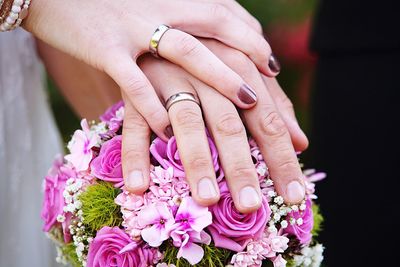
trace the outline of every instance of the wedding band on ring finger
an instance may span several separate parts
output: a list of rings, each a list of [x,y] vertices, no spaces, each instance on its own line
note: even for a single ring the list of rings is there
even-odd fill
[[[198,98],[193,93],[185,92],[180,92],[172,95],[166,100],[165,105],[166,110],[169,111],[170,107],[176,103],[183,101],[190,101],[194,102],[200,106],[200,102]]]
[[[149,50],[152,55],[157,58],[159,57],[158,51],[158,47],[162,37],[171,27],[167,25],[163,24],[160,24],[154,32],[151,38],[149,46]]]

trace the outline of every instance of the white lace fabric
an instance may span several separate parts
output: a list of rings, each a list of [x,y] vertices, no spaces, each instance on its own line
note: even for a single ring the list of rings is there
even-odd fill
[[[12,32],[0,33],[0,266],[21,267],[46,267],[55,266],[54,257],[54,249],[50,242],[41,231],[40,209],[42,201],[42,181],[55,155],[61,151],[61,144],[55,124],[48,105],[43,85],[44,76],[41,65],[35,53],[34,42],[30,35],[20,29]]]

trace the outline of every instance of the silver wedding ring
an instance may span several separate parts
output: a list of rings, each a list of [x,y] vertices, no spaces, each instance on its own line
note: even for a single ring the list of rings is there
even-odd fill
[[[160,41],[162,37],[171,27],[167,25],[163,24],[161,24],[161,25],[157,27],[151,38],[149,46],[149,50],[153,56],[157,57],[158,59],[159,55],[158,52],[158,48]]]
[[[167,112],[173,104],[183,101],[190,101],[194,102],[200,106],[200,102],[194,94],[187,92],[180,92],[169,97],[166,102],[165,105]]]

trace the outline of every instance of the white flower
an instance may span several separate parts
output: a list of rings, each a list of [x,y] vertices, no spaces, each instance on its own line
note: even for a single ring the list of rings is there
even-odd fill
[[[286,220],[282,220],[284,221],[280,221],[282,222],[280,223],[282,228],[284,229],[288,227],[288,222]]]
[[[66,219],[64,215],[58,215],[57,217],[57,221],[61,223],[65,221],[65,219]]]

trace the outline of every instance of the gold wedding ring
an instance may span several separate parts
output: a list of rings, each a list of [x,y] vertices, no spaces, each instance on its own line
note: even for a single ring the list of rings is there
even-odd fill
[[[165,105],[167,112],[173,104],[183,101],[190,101],[194,102],[200,106],[200,102],[194,94],[186,92],[180,92],[169,97],[166,102]]]
[[[171,27],[167,25],[163,24],[161,24],[161,25],[157,27],[151,38],[149,46],[149,50],[153,56],[157,57],[158,59],[159,55],[158,52],[158,48],[160,41],[162,37]]]

